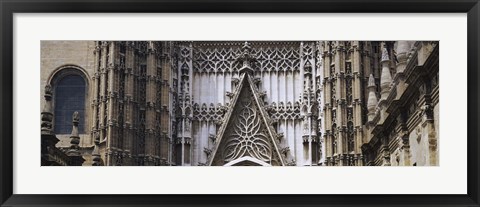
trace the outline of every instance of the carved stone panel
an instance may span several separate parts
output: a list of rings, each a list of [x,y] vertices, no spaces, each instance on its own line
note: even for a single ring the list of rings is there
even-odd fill
[[[214,159],[211,165],[224,165],[235,160],[245,157],[251,157],[271,165],[281,165],[279,161],[278,154],[275,150],[273,142],[273,138],[269,135],[265,119],[261,114],[255,101],[252,90],[248,84],[245,84],[241,90],[238,98],[236,102],[225,132],[222,139]]]

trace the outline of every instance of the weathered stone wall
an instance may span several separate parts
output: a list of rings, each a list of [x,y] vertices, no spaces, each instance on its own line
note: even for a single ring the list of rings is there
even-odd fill
[[[82,68],[87,72],[90,77],[92,77],[94,70],[94,53],[93,53],[95,45],[94,41],[41,41],[41,89],[43,89],[48,80],[52,78],[54,71],[62,66],[67,65],[74,65],[78,66]]]
[[[389,116],[388,105],[377,106],[376,102],[367,113],[365,105],[369,95],[368,91],[370,74],[374,98],[379,99],[382,90],[382,103],[401,98],[411,86],[404,84],[405,78],[415,65],[424,65],[425,69],[432,68],[430,56],[435,47],[429,42],[398,42],[385,44],[353,41],[325,42],[324,51],[320,52],[320,42],[311,43],[253,43],[253,53],[258,60],[255,78],[269,114],[276,130],[283,138],[282,147],[288,147],[295,160],[296,165],[317,165],[309,160],[308,135],[328,137],[323,145],[321,164],[325,156],[334,161],[329,165],[363,165],[362,144],[371,143],[365,150],[372,154],[371,164],[420,166],[438,165],[438,144],[439,130],[439,101],[432,101],[433,121],[417,120],[425,115],[414,113],[416,121],[407,121],[404,125],[393,126],[393,122],[387,122],[389,129],[400,129],[400,132],[379,134],[372,140],[375,126],[396,115]],[[241,45],[223,45],[216,43],[202,43],[179,47],[176,52],[174,42],[158,42],[158,63],[151,61],[145,71],[151,79],[161,81],[149,84],[142,82],[141,66],[145,60],[135,57],[137,51],[147,51],[147,47],[138,49],[130,48],[121,54],[110,52],[97,62],[116,64],[132,71],[129,76],[115,70],[114,75],[104,79],[113,94],[121,91],[134,100],[140,100],[144,93],[149,94],[147,102],[156,104],[147,117],[150,128],[162,133],[162,140],[172,139],[170,144],[161,142],[160,146],[175,146],[172,140],[184,137],[189,143],[183,156],[188,158],[183,165],[201,165],[206,161],[222,117],[216,112],[229,106],[238,72],[228,70],[242,66],[236,61]],[[92,165],[91,152],[94,145],[91,131],[94,117],[93,102],[94,87],[99,88],[101,84],[94,86],[93,79],[95,71],[95,41],[41,41],[41,89],[51,82],[57,72],[70,67],[81,72],[86,79],[87,89],[85,104],[85,117],[80,117],[85,123],[85,133],[80,135],[80,145],[87,165]],[[139,137],[134,133],[134,123],[140,123],[141,118],[130,114],[125,116],[132,133],[112,134],[108,137],[132,137],[121,142],[132,142]],[[381,62],[382,48],[391,48],[384,54],[391,63],[383,65],[393,74],[381,83]],[[59,134],[57,147],[68,147],[70,143],[70,134]],[[100,153],[104,162],[111,146],[101,142]],[[177,116],[182,114],[173,110],[183,103],[186,110],[183,123]],[[171,149],[162,149],[162,157],[168,157],[168,163],[174,163]],[[109,120],[117,120],[117,105],[112,105]],[[154,144],[148,143],[150,154],[158,155]],[[162,115],[160,119],[155,119],[153,111],[160,113],[170,113],[170,117]],[[313,90],[317,95],[307,101],[305,94]],[[307,105],[317,107],[319,103],[319,108],[310,112],[305,111]],[[139,107],[127,107],[126,111],[140,111]],[[312,122],[308,122],[308,113],[315,114]],[[178,94],[185,97],[174,99],[173,94]],[[416,106],[415,111],[422,111],[422,106]],[[322,114],[323,105],[330,105]],[[132,87],[136,84],[149,87]],[[314,58],[316,49],[320,56]],[[179,56],[178,60],[174,58],[177,51]],[[161,128],[156,128],[156,123],[160,123]],[[104,141],[106,136],[102,136],[100,141]],[[307,60],[311,65],[305,67]],[[393,44],[397,50],[391,50]],[[176,136],[172,131],[179,131]]]
[[[92,88],[88,86],[91,85],[94,72],[94,53],[93,53],[95,45],[94,41],[41,41],[41,84],[40,89],[42,90],[40,98],[42,104],[41,108],[43,108],[44,101],[43,96],[43,89],[54,77],[56,73],[66,66],[74,66],[81,69],[83,73],[85,73],[88,91],[92,91]],[[90,124],[89,113],[91,97],[88,96],[93,93],[87,92],[86,97],[85,117],[81,117],[85,123],[85,133],[80,135],[80,147],[86,147],[91,146],[93,143],[90,137]],[[65,134],[56,136],[60,139],[56,147],[65,147],[70,145],[70,134]]]

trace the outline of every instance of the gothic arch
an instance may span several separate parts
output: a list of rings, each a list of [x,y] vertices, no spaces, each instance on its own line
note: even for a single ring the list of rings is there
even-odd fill
[[[188,117],[192,116],[192,112],[191,114],[192,111],[190,107],[188,105],[183,111],[185,116]]]

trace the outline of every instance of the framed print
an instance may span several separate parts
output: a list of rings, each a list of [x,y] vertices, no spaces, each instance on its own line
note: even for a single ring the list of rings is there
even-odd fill
[[[479,206],[478,137],[478,1],[446,1],[382,2],[360,1],[288,1],[229,2],[179,1],[94,1],[90,2],[34,1],[2,1],[1,62],[2,66],[1,97],[1,206],[49,206],[53,205],[112,206],[120,205],[179,206],[235,205],[239,206],[288,205],[321,206],[390,205],[413,206],[420,205]]]

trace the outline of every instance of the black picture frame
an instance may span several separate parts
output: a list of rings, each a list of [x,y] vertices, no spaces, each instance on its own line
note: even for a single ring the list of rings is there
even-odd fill
[[[0,169],[0,206],[147,206],[270,206],[274,205],[291,206],[371,206],[375,205],[402,206],[480,206],[479,195],[479,129],[478,122],[479,82],[479,21],[480,5],[478,0],[420,0],[410,1],[388,0],[379,1],[373,0],[299,0],[258,0],[254,1],[240,0],[223,1],[219,0],[146,0],[139,1],[131,0],[102,0],[98,1],[88,0],[83,1],[77,0],[70,1],[64,0],[0,0],[1,18],[0,39],[1,52],[0,109],[1,118],[0,125]],[[275,13],[283,12],[294,13],[319,12],[338,13],[342,12],[369,13],[467,13],[468,37],[468,177],[467,195],[319,195],[85,195],[29,195],[13,194],[13,142],[14,136],[12,124],[15,118],[12,112],[15,106],[13,102],[13,28],[13,14],[18,13],[115,13],[118,12],[150,13],[155,12],[177,13],[198,12],[223,12],[254,13],[258,12]],[[66,184],[66,188],[73,187]]]

